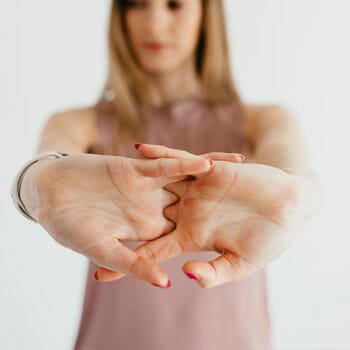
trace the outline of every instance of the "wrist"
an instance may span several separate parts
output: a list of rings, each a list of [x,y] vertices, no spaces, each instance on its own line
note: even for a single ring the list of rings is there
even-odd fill
[[[39,210],[40,206],[39,203],[40,199],[38,190],[40,187],[39,178],[40,180],[39,174],[42,169],[49,163],[55,160],[54,158],[44,158],[32,164],[25,172],[23,176],[21,185],[19,191],[19,195],[29,215],[38,223],[39,215]]]
[[[11,197],[16,208],[24,217],[38,223],[39,211],[39,201],[38,174],[43,165],[44,166],[48,164],[46,163],[53,160],[47,158],[50,157],[60,158],[68,155],[69,154],[53,151],[48,151],[37,154],[34,158],[27,162],[25,164],[18,172],[12,183],[11,190]],[[25,198],[23,203],[22,195]]]
[[[324,192],[323,185],[320,179],[316,173],[311,169],[307,169],[303,171],[290,171],[289,173],[293,178],[293,180],[297,189],[298,206],[299,210],[299,216],[304,225],[318,210],[319,210],[323,203],[324,198]]]

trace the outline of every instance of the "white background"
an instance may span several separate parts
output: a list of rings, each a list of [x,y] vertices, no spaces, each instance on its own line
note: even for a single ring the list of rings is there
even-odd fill
[[[234,74],[240,91],[248,102],[283,104],[291,110],[299,121],[307,142],[310,161],[324,183],[326,194],[325,203],[319,213],[312,218],[286,252],[268,266],[270,304],[276,349],[350,349],[350,273],[348,212],[349,208],[349,167],[345,153],[349,146],[349,107],[350,55],[349,42],[350,24],[348,20],[350,4],[347,0],[227,0],[226,5]],[[15,211],[9,195],[11,181],[20,166],[33,156],[43,123],[55,111],[93,104],[102,87],[106,72],[106,29],[109,0],[71,1],[24,0],[10,1],[0,0],[0,141],[2,161],[0,175],[0,349],[70,349],[75,339],[81,310],[87,262],[84,257],[59,245],[38,225],[28,221]]]

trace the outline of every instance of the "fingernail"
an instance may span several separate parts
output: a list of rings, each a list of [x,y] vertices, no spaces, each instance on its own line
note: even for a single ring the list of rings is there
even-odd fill
[[[209,162],[211,167],[213,164],[213,160],[210,159]]]
[[[97,273],[97,270],[94,274],[94,278],[95,280],[99,280]]]
[[[241,161],[244,161],[246,158],[246,156],[242,154],[239,154],[239,155],[241,159]]]
[[[189,278],[194,279],[199,281],[200,279],[201,278],[197,275],[193,273],[189,272],[185,272],[185,273]]]
[[[136,150],[140,147],[141,143],[138,143],[134,144],[134,146]]]
[[[172,285],[170,280],[168,280],[168,282],[166,286],[163,286],[155,283],[151,283],[152,285],[162,288],[170,288],[171,286]]]

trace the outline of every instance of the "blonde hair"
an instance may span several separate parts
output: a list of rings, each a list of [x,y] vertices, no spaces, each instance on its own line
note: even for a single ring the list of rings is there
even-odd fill
[[[119,129],[115,138],[116,143],[113,147],[115,151],[121,143],[130,137],[139,137],[141,124],[140,115],[140,102],[147,100],[146,94],[148,90],[145,86],[147,78],[132,52],[127,39],[124,20],[123,0],[112,0],[109,22],[108,32],[109,70],[105,86],[96,106],[112,112],[118,119]],[[209,103],[237,103],[241,108],[241,100],[234,83],[231,72],[223,3],[223,0],[202,0],[203,12],[203,21],[196,51],[196,70],[200,80],[204,97]],[[120,133],[122,128],[125,133]]]

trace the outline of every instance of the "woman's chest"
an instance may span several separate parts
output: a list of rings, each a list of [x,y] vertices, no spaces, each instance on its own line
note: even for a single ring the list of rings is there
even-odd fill
[[[151,118],[145,125],[144,136],[142,142],[148,143],[165,145],[172,148],[183,149],[195,154],[201,154],[215,151],[222,152],[239,152],[247,155],[248,151],[248,146],[246,137],[241,124],[233,117],[229,115],[216,114],[206,115],[197,114],[167,118]]]

